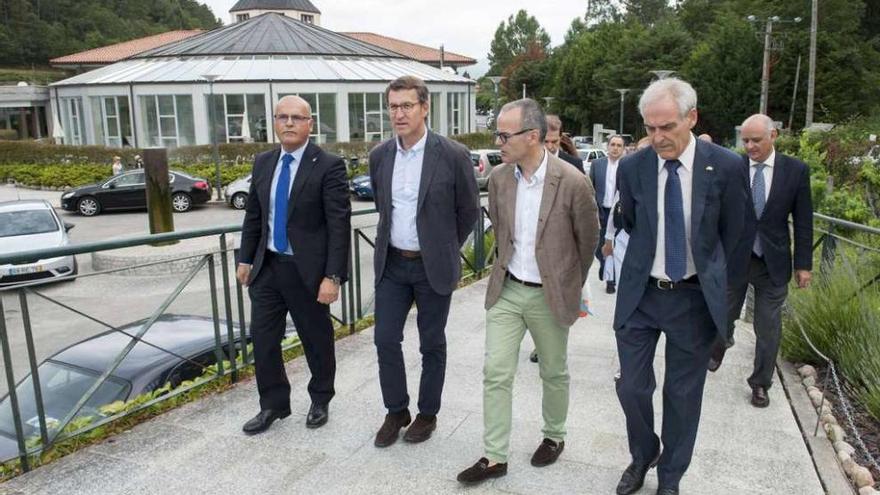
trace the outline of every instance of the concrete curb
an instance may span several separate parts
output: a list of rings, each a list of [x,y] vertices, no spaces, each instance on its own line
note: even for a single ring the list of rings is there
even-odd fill
[[[217,237],[213,237],[182,240],[175,245],[157,247],[149,246],[141,246],[91,253],[93,271],[107,270],[123,268],[140,264],[151,263],[175,259],[176,261],[135,268],[118,272],[115,274],[126,276],[151,276],[183,273],[197,265],[200,261],[202,255],[218,252],[219,248]],[[232,234],[227,234],[227,246],[231,248],[237,246],[236,236]],[[219,265],[221,258],[218,253],[214,260],[214,265]]]
[[[805,443],[811,455],[815,469],[825,491],[829,495],[856,495],[856,492],[850,483],[847,476],[839,462],[832,443],[822,427],[813,436],[819,417],[809,398],[793,365],[781,359],[776,360],[780,382],[788,398],[794,416],[801,431]]]

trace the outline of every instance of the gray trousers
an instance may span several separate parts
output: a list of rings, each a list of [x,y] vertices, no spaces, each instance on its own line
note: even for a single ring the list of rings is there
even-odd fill
[[[780,345],[782,325],[781,317],[783,304],[787,296],[788,285],[775,286],[770,278],[765,259],[751,255],[748,280],[739,286],[730,288],[728,295],[730,306],[729,322],[732,328],[735,320],[740,315],[749,284],[753,285],[755,294],[754,309],[754,329],[756,336],[756,343],[753,374],[747,380],[751,387],[762,387],[768,390],[772,384],[776,358]]]

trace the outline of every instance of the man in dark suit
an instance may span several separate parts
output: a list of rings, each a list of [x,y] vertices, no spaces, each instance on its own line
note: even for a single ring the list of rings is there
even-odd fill
[[[767,391],[771,385],[781,338],[781,311],[788,292],[788,284],[792,277],[792,264],[798,288],[808,288],[811,278],[813,230],[810,180],[808,167],[802,161],[776,152],[774,144],[778,134],[771,118],[762,114],[755,114],[746,119],[741,126],[741,137],[747,153],[741,163],[741,169],[751,185],[752,208],[746,208],[746,232],[738,250],[736,269],[730,271],[731,277],[729,299],[728,345],[732,343],[735,319],[739,319],[749,283],[755,289],[754,322],[756,341],[753,374],[747,379],[752,391],[751,404],[758,408],[770,405]],[[718,340],[708,369],[715,371],[720,366],[726,347],[723,341]],[[789,224],[789,215],[792,220],[794,239],[794,257],[792,257]]]
[[[546,115],[547,133],[544,140],[544,145],[547,150],[554,155],[577,168],[582,173],[584,173],[583,161],[579,157],[570,155],[560,148],[560,144],[562,136],[562,123],[558,115],[548,114]]]
[[[727,149],[696,139],[691,131],[697,121],[696,93],[688,83],[671,77],[653,82],[643,94],[638,105],[652,145],[622,160],[619,187],[624,227],[630,237],[620,279],[614,322],[621,371],[616,390],[625,415],[631,460],[615,491],[620,495],[632,494],[642,487],[647,470],[658,464],[658,495],[678,495],[680,481],[690,462],[698,429],[706,367],[715,338],[727,332],[727,263],[743,230],[747,186],[739,171],[739,157]],[[656,386],[653,364],[655,350],[661,331],[666,337],[662,438],[654,432],[653,394]]]
[[[370,176],[379,218],[375,248],[375,341],[378,357],[380,384],[387,415],[373,442],[378,447],[387,447],[397,441],[400,429],[411,423],[405,367],[401,345],[406,318],[414,301],[417,308],[422,370],[419,389],[418,414],[403,438],[412,443],[426,441],[435,429],[445,377],[446,361],[445,327],[450,306],[452,292],[457,286],[461,273],[460,248],[472,230],[479,214],[478,191],[469,152],[465,147],[428,130],[425,122],[429,109],[429,91],[423,80],[407,75],[394,81],[386,89],[387,106],[396,136],[372,149],[369,160]]]
[[[604,239],[606,231],[608,217],[614,205],[614,200],[617,189],[618,164],[625,151],[625,142],[621,136],[616,135],[610,137],[607,143],[608,156],[594,160],[591,164],[589,175],[595,189],[600,221],[600,239]],[[605,256],[602,252],[602,243],[596,249],[595,254],[600,263],[599,270],[599,278],[606,281],[606,292],[612,295],[615,291],[616,279],[607,276],[605,268]]]
[[[274,125],[281,147],[261,154],[255,158],[248,201],[243,223],[237,280],[248,287],[251,300],[251,332],[253,339],[257,383],[260,399],[260,412],[243,426],[244,433],[253,434],[267,430],[274,421],[290,416],[290,387],[283,363],[280,344],[285,331],[286,313],[290,314],[303,347],[311,375],[308,388],[312,403],[305,422],[308,428],[318,428],[328,421],[328,404],[334,394],[335,362],[333,329],[328,306],[337,299],[340,285],[348,277],[351,210],[347,187],[345,164],[341,158],[327,153],[308,141],[312,126],[311,109],[306,101],[296,96],[286,96],[275,106]]]

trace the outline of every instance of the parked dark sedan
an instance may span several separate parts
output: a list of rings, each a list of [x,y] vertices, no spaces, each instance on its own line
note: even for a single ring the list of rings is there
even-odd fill
[[[62,194],[61,201],[62,208],[69,211],[76,211],[85,216],[94,216],[105,210],[146,209],[145,176],[143,169],[137,169],[115,176],[102,183],[77,187]],[[172,205],[175,212],[185,212],[190,210],[193,205],[207,202],[211,196],[211,187],[207,180],[190,176],[178,171],[170,171],[169,176]]]
[[[350,191],[356,195],[359,199],[373,199],[374,195],[369,175],[360,175],[353,178],[350,182]]]
[[[212,318],[188,315],[163,315],[150,327],[142,338],[146,342],[171,351],[174,355],[141,342],[137,343],[116,369],[81,410],[77,417],[93,416],[98,420],[106,416],[101,410],[102,406],[118,401],[128,401],[142,394],[154,391],[169,383],[174,387],[185,381],[202,375],[203,367],[216,364],[214,326]],[[131,342],[131,338],[119,332],[110,330],[75,344],[53,355],[41,363],[38,368],[47,425],[51,429],[67,416],[84,394],[110,366],[123,348]],[[15,386],[26,438],[39,435],[39,425],[32,377],[29,375]],[[16,457],[18,453],[15,428],[8,394],[0,402],[0,462]],[[146,319],[119,328],[132,336],[139,332]],[[225,321],[221,321],[221,344],[224,348],[224,359],[228,359],[228,352]],[[236,347],[240,344],[240,331],[236,324],[234,331]],[[294,334],[296,330],[289,326],[288,335]],[[186,357],[190,362],[176,356]]]

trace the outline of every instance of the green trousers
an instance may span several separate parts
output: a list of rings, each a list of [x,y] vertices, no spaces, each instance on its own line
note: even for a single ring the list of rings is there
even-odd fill
[[[512,419],[512,388],[519,358],[520,344],[527,329],[532,335],[539,357],[539,370],[543,385],[542,409],[544,425],[542,430],[543,436],[557,442],[564,440],[566,432],[565,427],[569,402],[569,377],[567,365],[567,345],[569,329],[558,324],[546,302],[543,289],[528,287],[506,279],[500,299],[487,313],[484,376],[483,412],[484,420],[484,446],[486,458],[494,462],[507,462]]]

